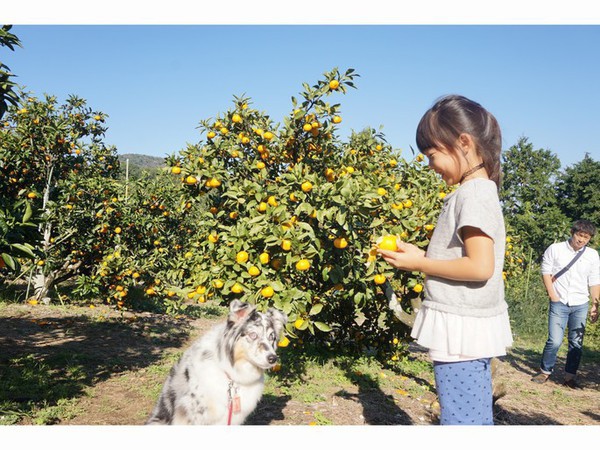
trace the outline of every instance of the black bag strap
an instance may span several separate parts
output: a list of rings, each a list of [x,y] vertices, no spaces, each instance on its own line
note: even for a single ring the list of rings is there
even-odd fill
[[[582,250],[578,251],[571,261],[562,269],[554,275],[552,277],[552,282],[554,282],[562,275],[569,270],[572,265],[577,261],[584,252],[586,248],[585,246]]]

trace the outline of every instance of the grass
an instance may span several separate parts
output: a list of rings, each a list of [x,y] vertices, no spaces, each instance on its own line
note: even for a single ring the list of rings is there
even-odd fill
[[[133,389],[145,398],[154,399],[158,397],[163,382],[173,364],[181,354],[181,345],[187,341],[189,330],[177,322],[146,323],[141,319],[134,320],[130,317],[108,317],[98,311],[80,307],[81,313],[75,313],[76,305],[52,305],[58,319],[48,319],[49,323],[43,327],[17,311],[11,315],[2,314],[2,310],[10,309],[15,293],[0,301],[0,326],[11,323],[31,339],[42,333],[51,334],[56,327],[62,327],[66,334],[80,338],[81,342],[60,346],[51,352],[30,343],[28,348],[8,354],[0,353],[0,425],[23,424],[51,424],[64,422],[80,414],[80,400],[90,394],[97,383],[112,377],[121,377],[117,382],[132,386],[133,374],[142,375],[151,382],[136,384]],[[392,406],[384,391],[393,391],[416,398],[435,394],[432,368],[426,357],[418,357],[411,353],[397,361],[383,363],[370,356],[355,357],[308,347],[296,347],[292,344],[281,351],[282,371],[268,374],[264,398],[276,402],[285,397],[310,406],[336,396],[358,398],[367,394],[376,396],[380,410]],[[539,357],[546,338],[547,299],[541,282],[535,281],[526,286],[524,279],[511,281],[507,286],[507,298],[518,357],[530,361]],[[600,324],[588,324],[583,357],[588,361],[600,363]],[[193,317],[224,317],[226,308],[203,305],[186,309],[186,315]],[[556,389],[548,400],[553,404],[565,404],[573,400],[561,390]],[[312,417],[314,423],[320,425],[332,424],[334,419],[317,410]],[[521,395],[535,397],[539,393],[525,387]],[[561,347],[560,356],[566,354],[566,344]],[[124,346],[123,339],[133,340]],[[98,353],[89,351],[99,346]],[[174,351],[161,351],[170,346]]]

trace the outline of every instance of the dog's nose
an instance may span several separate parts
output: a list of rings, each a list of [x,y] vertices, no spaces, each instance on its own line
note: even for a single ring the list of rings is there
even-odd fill
[[[270,354],[267,359],[270,365],[271,364],[275,364],[278,360],[278,359],[277,355],[273,354]]]

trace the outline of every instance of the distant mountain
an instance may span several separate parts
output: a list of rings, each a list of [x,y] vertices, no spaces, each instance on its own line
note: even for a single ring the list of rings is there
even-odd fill
[[[129,176],[132,178],[139,178],[144,171],[148,173],[150,176],[154,176],[159,169],[166,166],[165,159],[166,158],[140,154],[127,153],[119,155],[118,156],[120,163],[123,177],[125,177],[127,164],[127,160],[129,160]]]

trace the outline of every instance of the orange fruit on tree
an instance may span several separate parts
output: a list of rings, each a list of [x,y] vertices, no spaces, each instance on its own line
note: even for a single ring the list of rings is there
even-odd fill
[[[309,132],[313,129],[312,128],[311,124],[307,123],[303,125],[303,130],[307,132]]]
[[[260,202],[257,208],[259,212],[265,212],[267,209],[267,203],[265,202]]]
[[[239,114],[235,113],[237,114],[233,114],[232,119],[233,122],[236,123],[240,123],[242,122],[242,118]]]
[[[260,270],[259,268],[255,266],[251,266],[248,270],[248,274],[254,277],[259,275],[260,274]]]
[[[413,287],[413,291],[417,293],[419,293],[423,291],[423,285],[419,283],[418,283]]]
[[[262,288],[260,292],[263,297],[268,298],[272,297],[274,294],[274,289],[270,286],[266,286]]]
[[[222,288],[224,284],[222,280],[218,279],[217,279],[213,281],[213,288],[214,286],[217,290],[218,289]]]
[[[306,193],[310,192],[313,188],[313,184],[309,181],[306,181],[302,183],[301,187],[302,191]]]
[[[287,336],[283,336],[278,343],[278,347],[282,347],[283,348],[288,346],[290,342],[289,338]]]
[[[300,259],[296,264],[296,266],[295,266],[298,271],[305,271],[309,269],[310,269],[311,265],[309,260],[305,259]]]
[[[331,182],[332,181],[334,180],[334,176],[335,174],[334,170],[330,168],[326,168],[324,173],[327,180]]]
[[[334,247],[339,249],[343,249],[347,247],[348,246],[348,242],[346,238],[342,237],[338,237],[334,239]]]
[[[244,289],[243,290],[243,286],[236,282],[232,287],[231,290],[234,293],[239,294],[237,293],[242,293]]]
[[[263,136],[265,140],[269,141],[273,139],[274,135],[272,132],[267,131],[267,132],[264,133]]]
[[[300,329],[304,324],[305,323],[304,319],[300,318],[298,318],[294,323],[294,325],[296,329]]]
[[[171,172],[174,174],[180,174],[181,172],[181,168],[177,166],[173,167],[172,166]]]
[[[239,251],[236,256],[236,262],[240,264],[242,264],[248,261],[249,257],[249,254],[245,251],[241,250],[243,251]]]
[[[334,79],[329,82],[329,88],[332,90],[336,90],[339,86],[339,81]]]
[[[33,199],[37,198],[37,194],[34,192],[30,192],[27,194],[27,198],[32,199]]]
[[[214,233],[210,233],[208,237],[209,242],[214,243],[216,243],[218,240],[218,235]]]
[[[378,244],[378,248],[385,250],[398,251],[397,242],[397,236],[393,235],[386,235],[381,238],[381,240]]]
[[[283,239],[282,243],[281,244],[281,248],[286,251],[288,251],[291,249],[292,243],[289,239]]]
[[[219,187],[221,184],[221,182],[217,179],[213,177],[208,180],[207,183],[208,186],[214,188]]]
[[[374,276],[374,280],[375,284],[380,285],[386,282],[386,277],[382,274],[378,274]]]
[[[264,252],[259,255],[259,259],[262,264],[268,264],[270,258],[268,253],[266,252]]]
[[[334,124],[338,124],[342,122],[342,118],[339,116],[334,116],[332,120],[332,121]]]
[[[217,134],[213,131],[211,131],[207,133],[207,137],[210,139],[213,139],[216,135]]]
[[[188,185],[192,185],[197,183],[197,178],[192,175],[189,175],[185,180]]]

